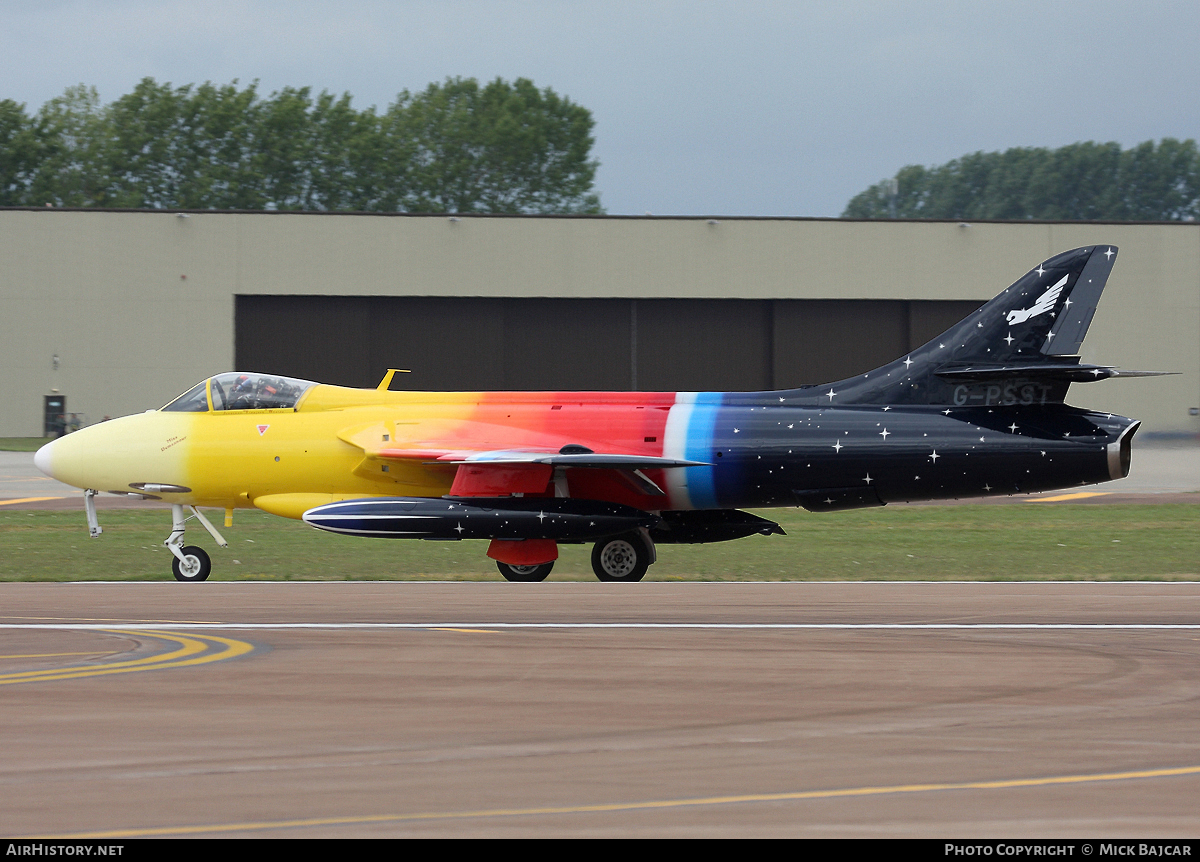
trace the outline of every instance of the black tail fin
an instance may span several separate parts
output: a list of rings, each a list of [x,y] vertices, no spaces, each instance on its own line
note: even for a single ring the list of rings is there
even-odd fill
[[[974,405],[1058,403],[1063,400],[1070,382],[1103,379],[1118,374],[1108,367],[1079,365],[1078,353],[1117,255],[1117,247],[1104,245],[1074,249],[1048,259],[958,324],[901,359],[870,372],[819,388],[831,404],[919,404]]]

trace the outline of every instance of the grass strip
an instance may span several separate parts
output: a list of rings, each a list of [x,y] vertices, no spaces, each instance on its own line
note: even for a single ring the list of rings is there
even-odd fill
[[[34,452],[50,441],[52,438],[36,437],[0,437],[0,451]]]
[[[647,580],[1167,580],[1200,578],[1200,505],[1190,504],[1061,504],[904,506],[826,514],[779,508],[758,513],[779,521],[790,535],[750,538],[708,545],[662,545]],[[231,547],[219,549],[199,524],[189,523],[188,539],[213,555],[213,580],[500,579],[494,563],[485,556],[486,541],[438,542],[357,538],[319,532],[301,524],[257,511],[237,511],[233,528],[221,528]],[[103,537],[90,540],[81,511],[0,511],[0,581],[130,580],[171,580],[171,555],[162,545],[171,525],[168,509],[102,510]],[[591,580],[590,545],[563,545],[551,580]]]

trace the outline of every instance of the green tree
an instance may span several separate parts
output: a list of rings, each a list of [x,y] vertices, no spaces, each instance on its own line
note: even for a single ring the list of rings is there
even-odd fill
[[[393,137],[411,144],[409,192],[403,206],[410,211],[519,213],[600,212],[599,198],[590,192],[598,163],[590,157],[593,123],[590,112],[548,89],[538,90],[531,81],[522,78],[510,84],[498,78],[482,88],[474,79],[452,78],[441,84],[431,84],[417,96],[403,91],[388,111]]]
[[[105,204],[118,207],[149,208],[180,206],[182,188],[191,185],[188,181],[195,173],[195,166],[187,163],[183,155],[192,148],[186,139],[185,116],[189,88],[174,89],[169,83],[161,85],[146,77],[130,92],[107,107],[104,119],[106,127],[104,156],[108,166],[109,182]]]
[[[261,108],[255,83],[240,91],[235,80],[231,85],[217,86],[206,83],[189,92],[181,104],[184,111],[180,130],[179,163],[184,169],[177,206],[187,208],[258,209],[265,206],[268,199],[254,157],[261,145],[258,136],[258,119]]]
[[[593,120],[587,110],[522,78],[511,84],[498,79],[482,87],[473,79],[449,79],[414,95],[404,90],[383,114],[353,108],[350,94],[312,96],[310,88],[285,88],[262,99],[255,83],[240,89],[237,83],[175,86],[146,77],[129,93],[102,107],[94,88],[75,87],[47,103],[32,120],[16,102],[0,101],[0,203],[146,208],[348,210],[459,212],[600,212],[598,197],[591,191],[597,164],[591,157]]]
[[[307,192],[303,209],[359,211],[396,208],[383,205],[385,199],[391,200],[384,190],[395,183],[382,147],[380,121],[373,108],[360,112],[353,109],[349,93],[338,97],[323,91],[314,102],[309,117],[309,139],[307,161]]]
[[[1180,220],[1200,217],[1200,160],[1194,140],[1180,141],[1167,138],[1156,145],[1151,140],[1123,152],[1117,143],[1081,142],[1053,150],[1044,148],[1016,148],[1001,152],[976,152],[934,167],[910,166],[901,169],[894,179],[882,181],[852,198],[842,216],[852,218],[1011,219],[1083,220]]]
[[[8,99],[0,101],[0,205],[9,206],[26,204],[29,185],[34,171],[41,157],[41,143],[32,120],[25,112],[25,106]]]
[[[1126,218],[1133,220],[1180,220],[1197,217],[1197,198],[1200,194],[1200,155],[1195,140],[1163,139],[1156,147],[1153,141],[1148,141],[1122,153],[1122,205]]]
[[[82,85],[67,88],[63,95],[45,103],[34,118],[37,164],[32,169],[25,203],[36,206],[50,204],[57,206],[111,206],[107,192],[109,185],[109,168],[105,155],[108,127],[96,88]]]
[[[255,169],[259,107],[255,83],[240,91],[235,83],[218,87],[208,83],[195,87],[188,85],[177,88],[146,78],[133,91],[108,106],[105,119],[109,127],[105,154],[110,176],[109,205],[142,208],[262,208],[266,203],[263,178]]]
[[[261,206],[273,209],[288,210],[304,209],[308,196],[308,163],[310,151],[310,114],[312,103],[309,87],[296,89],[286,88],[274,94],[260,106],[254,125],[257,144],[255,148],[254,173],[261,183],[264,202]]]

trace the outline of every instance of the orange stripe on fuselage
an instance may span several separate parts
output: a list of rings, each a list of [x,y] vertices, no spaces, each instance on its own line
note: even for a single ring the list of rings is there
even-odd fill
[[[675,401],[675,393],[530,392],[526,393],[483,393],[470,418],[461,427],[449,428],[443,441],[449,448],[496,449],[530,449],[540,451],[557,451],[566,445],[580,445],[597,452],[662,456],[664,434],[668,413]],[[570,496],[607,500],[644,509],[663,509],[667,504],[663,497],[644,495],[616,471],[573,468],[567,473]],[[647,475],[661,487],[666,487],[660,470],[648,470]]]
[[[294,411],[230,411],[187,415],[188,430],[186,476],[171,480],[195,489],[187,501],[216,506],[249,506],[256,497],[290,494],[322,494],[341,499],[372,496],[440,496],[449,492],[455,471],[448,466],[429,466],[421,458],[372,461],[369,453],[410,449],[426,451],[518,449],[557,451],[567,444],[581,445],[598,452],[662,456],[665,424],[676,393],[544,392],[449,393],[358,390],[320,385],[309,391]],[[646,497],[612,470],[570,469],[568,476],[571,495],[620,502],[641,508],[665,509],[663,496]],[[350,444],[338,436],[348,429],[367,429]],[[661,471],[646,471],[662,487]],[[378,439],[368,440],[378,427]]]

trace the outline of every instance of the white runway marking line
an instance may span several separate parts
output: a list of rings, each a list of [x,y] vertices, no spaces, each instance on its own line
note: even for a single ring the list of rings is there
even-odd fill
[[[216,623],[160,622],[153,626],[112,623],[106,625],[61,623],[57,624],[0,624],[0,629],[35,630],[110,630],[117,626],[127,631],[198,630],[389,630],[431,630],[454,631],[574,629],[609,630],[719,630],[742,631],[752,630],[775,631],[838,630],[863,631],[981,631],[1142,630],[1160,631],[1177,630],[1200,630],[1200,623],[1183,624],[1165,623],[982,623],[974,624],[944,623],[673,623],[465,622],[404,623],[400,622],[294,623]]]

